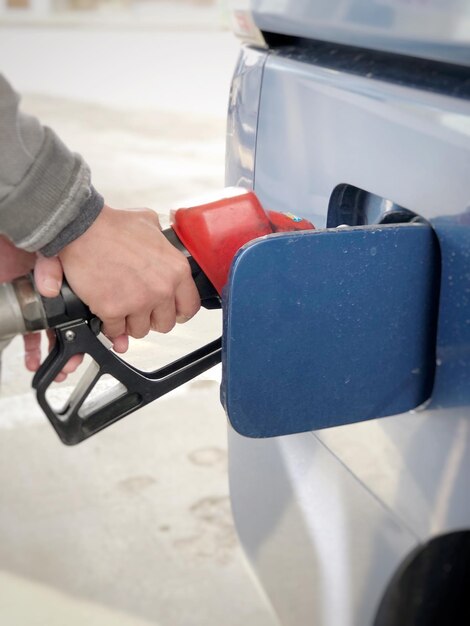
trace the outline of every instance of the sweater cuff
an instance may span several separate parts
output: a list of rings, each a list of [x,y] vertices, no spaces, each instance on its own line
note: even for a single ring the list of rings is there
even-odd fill
[[[31,166],[22,179],[0,203],[0,231],[4,234],[18,247],[33,252],[49,246],[68,225],[80,220],[80,211],[85,207],[85,218],[89,224],[98,213],[99,203],[91,189],[90,172],[80,155],[72,153],[50,129],[44,126],[44,141]]]
[[[60,231],[56,237],[39,251],[45,256],[50,257],[55,255],[66,246],[79,237],[91,226],[101,212],[104,205],[104,198],[97,192],[93,186],[90,186],[90,195],[81,206],[77,217]]]

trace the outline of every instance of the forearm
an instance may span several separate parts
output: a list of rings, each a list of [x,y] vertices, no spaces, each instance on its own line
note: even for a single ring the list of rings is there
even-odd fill
[[[103,199],[91,185],[89,169],[80,156],[71,152],[49,128],[43,126],[34,118],[21,113],[18,108],[19,98],[0,74],[0,144],[2,156],[0,160],[0,233],[4,234],[19,247],[31,251],[41,250],[45,255],[53,255],[84,232],[94,221],[102,209]]]
[[[18,247],[34,252],[39,250],[43,253],[35,261],[35,284],[40,294],[49,298],[58,294],[63,274],[74,291],[103,322],[103,332],[113,340],[115,351],[127,350],[128,335],[138,338],[146,335],[151,328],[163,332],[169,332],[178,320],[189,320],[200,308],[200,298],[192,277],[188,261],[183,254],[170,244],[162,233],[156,214],[150,210],[120,211],[104,206],[103,200],[92,187],[88,168],[79,155],[70,152],[50,129],[43,127],[36,119],[21,114],[18,110],[18,97],[0,74],[0,232]],[[55,257],[47,260],[43,255]]]

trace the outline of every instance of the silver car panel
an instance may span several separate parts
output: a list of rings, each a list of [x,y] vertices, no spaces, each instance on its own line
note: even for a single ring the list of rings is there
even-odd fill
[[[322,228],[326,225],[329,200],[337,184],[346,183],[371,192],[416,212],[431,222],[442,242],[443,258],[442,293],[445,307],[441,311],[437,386],[449,387],[458,401],[380,420],[265,441],[248,440],[230,431],[230,475],[232,499],[238,530],[248,555],[284,626],[363,626],[370,624],[387,582],[399,563],[420,543],[438,534],[470,526],[470,508],[467,485],[470,466],[469,442],[470,424],[466,398],[469,387],[467,313],[469,309],[470,274],[462,274],[455,285],[453,258],[470,256],[470,245],[463,225],[467,219],[470,194],[470,101],[352,75],[272,55],[265,62],[259,107],[253,185],[263,205],[277,211],[292,211],[308,218]],[[226,175],[230,185],[238,178],[235,161]]]
[[[261,31],[271,32],[358,46],[467,65],[470,65],[470,2],[465,0],[261,0],[251,0],[250,5],[255,22]]]

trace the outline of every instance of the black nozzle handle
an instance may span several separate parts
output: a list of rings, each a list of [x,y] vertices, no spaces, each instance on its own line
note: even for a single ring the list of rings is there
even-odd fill
[[[161,368],[151,372],[145,372],[133,367],[116,355],[102,339],[96,335],[96,325],[83,321],[63,325],[56,329],[57,341],[52,351],[33,379],[33,386],[36,390],[38,402],[62,441],[68,445],[74,445],[93,435],[113,423],[165,394],[217,364],[221,361],[221,338]],[[92,357],[92,362],[62,408],[58,410],[52,407],[47,393],[54,380],[70,358],[77,354],[87,354]],[[108,373],[114,380],[115,386],[92,399],[91,396],[101,377]]]
[[[100,332],[102,323],[74,293],[65,280],[58,298],[41,298],[45,321],[42,327],[54,328],[56,335],[55,346],[37,372],[33,380],[33,386],[36,390],[38,402],[62,441],[68,445],[76,444],[195,377],[221,361],[221,338],[155,371],[144,372],[128,364],[110,349],[110,343]],[[53,408],[48,393],[52,384],[72,356],[81,354],[89,355],[93,361],[61,409]],[[200,295],[202,305],[207,308],[221,308],[221,300],[215,289],[186,250],[171,227],[163,232],[169,241],[184,253],[190,263],[192,274]],[[116,384],[102,393],[98,393],[97,385],[105,374],[110,375]]]

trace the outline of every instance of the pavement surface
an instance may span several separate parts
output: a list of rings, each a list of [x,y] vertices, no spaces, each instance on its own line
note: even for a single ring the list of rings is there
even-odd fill
[[[22,341],[18,337],[4,352],[0,406],[0,623],[10,626],[112,625],[117,626],[273,626],[277,623],[255,581],[238,542],[231,515],[227,476],[226,418],[219,402],[220,369],[216,368],[74,448],[63,447],[37,405],[30,387],[31,376],[22,368]],[[225,115],[228,88],[239,45],[228,32],[209,31],[152,34],[128,30],[66,29],[43,25],[39,28],[13,27],[0,29],[0,53],[4,73],[24,93],[23,108],[54,128],[71,148],[83,154],[92,168],[95,185],[114,207],[151,206],[168,222],[168,210],[197,195],[223,187]],[[218,336],[221,324],[220,312],[204,312],[166,337],[154,334],[132,344],[128,359],[143,369],[152,369]],[[76,377],[70,378],[55,393],[63,394],[72,389]]]

